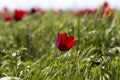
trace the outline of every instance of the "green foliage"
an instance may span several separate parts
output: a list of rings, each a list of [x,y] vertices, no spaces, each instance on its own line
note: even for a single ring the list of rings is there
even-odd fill
[[[58,15],[53,13],[54,12],[50,12],[43,15],[41,15],[38,13],[35,14],[30,16],[26,16],[23,21],[16,22],[14,21],[10,23],[0,20],[0,77],[10,76],[14,77],[18,77],[24,80],[120,80],[120,42],[120,14],[115,12],[114,16],[109,15],[104,18],[100,18],[99,13],[97,13],[94,15],[86,15],[79,17],[77,17],[73,15],[68,12],[63,13]],[[76,40],[77,38],[78,40],[77,44],[69,51],[67,52],[61,52],[57,49],[56,45],[57,33],[59,32],[61,33],[66,32],[70,35],[74,35]]]

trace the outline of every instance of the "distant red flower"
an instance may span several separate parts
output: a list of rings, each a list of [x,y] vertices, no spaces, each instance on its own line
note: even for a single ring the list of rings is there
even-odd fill
[[[104,7],[108,7],[109,6],[108,2],[105,2],[104,5]]]
[[[22,19],[27,12],[22,10],[15,10],[14,15],[14,19],[18,21],[22,20]]]
[[[9,22],[12,21],[12,17],[10,16],[6,16],[5,19],[5,21]]]
[[[95,9],[91,11],[93,12],[91,13],[96,13],[97,11],[97,9]]]
[[[33,14],[37,12],[38,11],[34,8],[33,8],[30,10],[30,14]]]
[[[77,40],[74,40],[74,36],[67,36],[67,34],[65,33],[62,34],[58,33],[57,42],[57,46],[60,51],[68,51],[69,50],[76,44]]]
[[[86,9],[88,14],[92,14],[97,12],[97,9]]]
[[[104,17],[108,15],[113,12],[113,10],[106,1],[103,6],[102,16]]]
[[[73,11],[72,13],[77,16],[81,16],[82,14],[80,10],[76,10],[78,11]]]
[[[98,9],[83,9],[85,10],[81,10],[73,11],[73,14],[77,16],[81,16],[87,14],[92,14],[98,11],[96,10]]]

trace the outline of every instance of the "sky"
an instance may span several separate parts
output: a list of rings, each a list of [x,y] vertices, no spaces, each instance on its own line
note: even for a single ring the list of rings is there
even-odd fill
[[[15,9],[19,9],[28,10],[32,8],[42,8],[46,10],[51,10],[51,9],[55,10],[59,9],[66,10],[81,10],[87,8],[95,9],[99,7],[106,1],[110,4],[111,7],[115,9],[120,10],[120,0],[0,0],[0,10],[1,10],[5,7],[7,7],[10,11],[14,11]]]

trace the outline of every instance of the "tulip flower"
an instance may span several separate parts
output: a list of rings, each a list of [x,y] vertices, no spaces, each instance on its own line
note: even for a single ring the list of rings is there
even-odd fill
[[[113,10],[106,1],[103,6],[102,16],[104,17],[108,15],[113,12]]]
[[[18,21],[22,20],[22,19],[27,12],[22,10],[15,10],[14,15],[14,19]]]
[[[87,8],[83,10],[72,11],[74,12],[72,13],[77,16],[82,16],[86,14],[92,14],[98,11],[96,10],[98,9],[91,9]]]
[[[33,14],[37,12],[37,9],[33,8],[30,10],[30,14]]]
[[[80,10],[76,11],[73,11],[72,13],[77,16],[81,16],[82,15]]]
[[[8,15],[8,16],[5,17],[5,21],[10,22],[12,21],[12,17]]]
[[[67,34],[65,33],[62,34],[58,33],[57,42],[57,46],[60,51],[68,51],[69,50],[76,44],[77,40],[74,40],[74,36],[67,36]]]

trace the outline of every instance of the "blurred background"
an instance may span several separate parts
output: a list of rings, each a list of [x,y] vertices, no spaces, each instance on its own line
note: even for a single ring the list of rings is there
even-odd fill
[[[57,9],[66,10],[81,10],[87,8],[95,9],[96,8],[100,7],[104,2],[108,2],[112,8],[119,10],[120,10],[120,0],[0,0],[0,11],[4,9],[5,8],[9,9],[9,11],[14,11],[16,9],[28,10],[32,8],[41,8],[45,10],[59,10]]]

